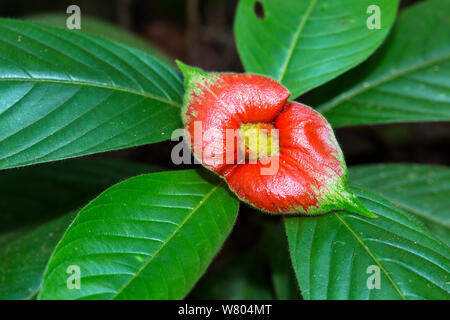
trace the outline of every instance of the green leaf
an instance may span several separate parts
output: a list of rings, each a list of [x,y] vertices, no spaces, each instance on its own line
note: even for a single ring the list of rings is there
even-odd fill
[[[448,245],[450,245],[450,199],[448,195],[450,194],[450,168],[427,165],[399,164],[380,164],[378,165],[369,165],[353,167],[349,170],[350,181],[367,188],[379,194],[392,202],[398,207],[408,212],[415,214],[428,228],[435,235]]]
[[[378,219],[370,219],[345,213],[335,213],[311,219],[303,218],[286,218],[285,222],[294,269],[304,298],[309,299],[449,299],[450,249],[433,236],[419,223],[412,217],[385,199],[362,188],[354,186],[353,189],[366,207],[378,215]],[[369,289],[367,284],[373,284],[370,277],[375,273],[369,268],[379,268],[380,282],[380,289]]]
[[[115,160],[73,160],[69,162],[60,162],[56,163],[10,170],[0,172],[0,234],[0,290],[0,299],[29,299],[37,294],[44,272],[47,263],[53,250],[74,216],[67,215],[49,222],[44,221],[79,207],[93,198],[106,188],[122,179],[141,173],[159,170],[161,168]],[[13,230],[13,232],[1,233]]]
[[[69,214],[31,230],[16,232],[5,237],[0,237],[0,300],[7,300],[30,299],[36,295],[41,284],[42,279],[45,267],[55,247],[74,217],[74,214]]]
[[[83,13],[81,21],[81,30],[74,30],[71,32],[76,32],[78,31],[120,42],[151,54],[156,57],[166,62],[166,63],[174,65],[172,60],[165,55],[161,50],[150,44],[134,34],[123,29],[118,26],[109,23],[100,19],[88,16]],[[41,23],[60,28],[66,28],[66,22],[69,15],[56,13],[42,13],[28,16],[24,18],[29,21]]]
[[[376,54],[365,63],[342,77],[319,89],[310,103],[325,115],[332,126],[337,127],[367,124],[422,121],[450,121],[450,31],[450,21],[447,16],[450,9],[450,0],[433,0],[419,3],[403,11],[400,15],[396,26],[391,37]]]
[[[380,45],[388,33],[394,21],[398,5],[398,0],[342,0],[338,1],[318,0],[286,0],[282,1],[274,0],[241,0],[238,6],[234,29],[237,47],[242,61],[246,71],[266,75],[280,82],[290,90],[293,99],[307,91],[332,79],[363,61]],[[371,15],[366,12],[371,5],[378,5],[381,11],[381,29],[368,29],[367,20]],[[256,14],[254,8],[257,2],[262,4],[265,16],[261,19]]]
[[[131,178],[108,189],[81,211],[56,248],[45,273],[42,287],[38,298],[43,299],[179,299],[184,297],[204,272],[231,230],[237,215],[238,202],[224,186],[223,181],[202,171],[189,170],[158,173]],[[67,288],[68,275],[65,270],[72,265],[79,266],[81,273],[81,289],[71,290]]]
[[[0,19],[1,44],[0,66],[0,169],[8,168],[79,156],[162,141],[169,138],[173,130],[181,126],[179,116],[183,87],[179,73],[160,61],[138,50],[122,44],[85,34],[18,20]]]
[[[301,298],[295,276],[289,256],[288,244],[287,241],[284,228],[279,224],[273,224],[265,226],[265,245],[270,262],[271,276],[276,298],[280,300],[296,300]]]
[[[247,251],[233,258],[233,260],[223,265],[220,269],[201,280],[193,293],[192,299],[223,300],[270,300],[274,298],[271,288],[271,284],[266,273],[267,262],[264,253],[259,250]]]
[[[37,224],[56,216],[77,209],[85,204],[107,188],[123,179],[139,174],[160,171],[161,168],[115,160],[86,160],[74,160],[23,168],[0,171],[0,234],[7,231],[12,231],[17,228]]]

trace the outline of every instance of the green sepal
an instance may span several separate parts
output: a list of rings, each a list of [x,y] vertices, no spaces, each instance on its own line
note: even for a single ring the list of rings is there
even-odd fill
[[[186,92],[193,90],[197,83],[205,80],[205,78],[209,78],[210,76],[211,75],[199,68],[193,67],[185,64],[178,60],[175,61],[177,65],[182,72],[184,77],[184,83]]]
[[[370,218],[378,218],[378,216],[367,209],[360,201],[355,194],[347,190],[345,190],[345,191],[342,195],[344,199],[341,203],[342,209],[349,212],[354,213]]]
[[[178,60],[175,61],[179,68],[182,72],[184,77],[184,81],[185,91],[182,109],[181,110],[181,114],[182,120],[184,125],[186,125],[186,115],[190,101],[191,95],[195,92],[200,95],[205,88],[205,84],[212,81],[214,73],[208,73],[199,68],[193,67],[185,64]]]
[[[356,195],[348,189],[347,180],[347,168],[344,160],[341,153],[343,166],[345,167],[345,173],[341,181],[336,184],[330,188],[331,190],[328,201],[334,207],[334,211],[342,210],[364,216],[370,218],[377,218],[377,216],[366,208],[360,201]]]

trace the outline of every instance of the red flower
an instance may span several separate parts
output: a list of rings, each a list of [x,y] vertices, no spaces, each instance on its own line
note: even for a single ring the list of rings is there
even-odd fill
[[[332,130],[325,118],[310,107],[294,102],[287,102],[290,95],[289,91],[274,80],[259,75],[224,73],[206,73],[201,70],[178,63],[184,74],[186,91],[182,117],[186,131],[189,135],[187,139],[196,158],[207,168],[222,176],[240,199],[264,211],[272,213],[287,213],[320,214],[335,210],[348,210],[371,217],[375,216],[364,207],[354,195],[347,190],[346,183],[347,171],[343,156]]]

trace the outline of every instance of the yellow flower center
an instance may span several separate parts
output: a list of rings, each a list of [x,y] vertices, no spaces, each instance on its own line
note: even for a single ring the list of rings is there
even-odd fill
[[[247,124],[242,124],[239,130],[239,149],[242,155],[248,160],[254,160],[279,155],[279,141],[278,130],[276,130],[272,124],[264,123],[245,123]]]

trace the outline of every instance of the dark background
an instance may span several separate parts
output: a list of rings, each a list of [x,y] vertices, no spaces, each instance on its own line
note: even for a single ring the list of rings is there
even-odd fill
[[[233,40],[233,22],[238,0],[115,0],[53,1],[4,0],[0,1],[0,16],[18,18],[33,14],[51,12],[64,14],[68,5],[75,4],[81,8],[81,20],[84,15],[100,18],[115,25],[121,26],[160,48],[170,57],[179,59],[191,65],[197,65],[207,70],[244,72]],[[450,127],[448,123],[422,123],[367,126],[345,128],[334,130],[342,148],[348,165],[388,162],[405,162],[427,164],[450,165]],[[277,222],[278,218],[261,214],[242,203],[238,222],[225,246],[200,284],[206,283],[230,262],[242,260],[244,264],[250,251],[259,252],[263,238],[263,224]],[[138,162],[158,164],[175,169],[182,168],[171,164],[170,152],[174,142],[169,141],[156,144],[91,156],[98,157],[119,158]],[[250,270],[239,271],[258,281],[269,282],[267,261],[262,260],[259,265],[251,266]],[[196,298],[215,297],[210,295],[204,296],[198,288],[190,296]],[[401,9],[421,0],[405,0],[401,4]],[[296,99],[308,105],[308,94]]]

